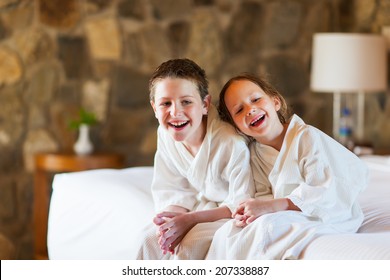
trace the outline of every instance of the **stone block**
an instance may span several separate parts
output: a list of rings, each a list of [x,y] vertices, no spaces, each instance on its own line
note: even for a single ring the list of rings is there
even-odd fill
[[[183,57],[186,52],[188,45],[189,39],[190,25],[188,22],[184,21],[177,21],[169,25],[168,32],[168,37],[170,41],[170,45],[172,50],[172,53],[174,57]]]
[[[17,33],[12,37],[12,41],[20,55],[25,64],[31,65],[46,58],[50,58],[54,56],[54,44],[49,35],[42,29],[34,27],[22,31]]]
[[[119,30],[119,26],[116,18],[109,16],[111,17],[92,18],[86,21],[85,26],[86,33],[88,40],[90,51],[93,59],[102,60],[112,60],[117,61],[120,59],[122,51],[122,47],[121,43],[122,41]]]
[[[16,191],[15,182],[16,178],[11,178],[11,181],[8,177],[7,179],[8,176],[2,176],[2,183],[0,187],[0,219],[3,220],[11,220],[16,218],[17,208],[16,210],[17,205],[16,196],[15,189]]]
[[[98,120],[98,121],[103,122],[106,120],[108,106],[109,94],[109,88],[110,84],[108,79],[104,79],[100,81],[95,81],[89,80],[84,83],[83,88],[82,101],[83,107],[89,111],[94,113]]]
[[[15,30],[27,28],[31,25],[33,21],[34,11],[34,2],[32,1],[27,2],[23,5],[17,6],[12,9],[9,9],[7,12],[2,14],[2,18],[4,22],[5,26],[7,26],[7,28]],[[1,9],[3,7],[1,6],[0,6]],[[18,1],[20,0],[16,0],[14,1]]]
[[[303,21],[303,8],[301,3],[292,1],[277,1],[269,4],[268,11],[269,15],[267,19],[268,23],[266,24],[267,28],[264,29],[262,41],[262,46],[269,48],[287,47],[293,44],[297,39],[300,34],[300,27]]]
[[[21,79],[23,72],[22,66],[20,61],[16,53],[4,47],[0,47],[0,86],[4,84],[11,84],[15,83]]]
[[[9,30],[8,29],[3,22],[4,21],[0,19],[0,40],[2,40],[8,37],[9,34]]]
[[[144,20],[147,12],[146,1],[142,0],[127,0],[120,2],[118,5],[118,14],[122,17],[129,18],[133,18],[137,20]]]
[[[49,132],[43,129],[36,129],[38,130],[29,131],[25,141],[23,145],[23,149],[25,169],[30,172],[35,171],[34,157],[36,153],[41,152],[53,152],[58,151],[58,145]]]
[[[27,117],[26,113],[24,109],[22,101],[20,97],[21,93],[23,89],[21,86],[8,86],[0,89],[0,102],[1,106],[0,115],[0,148],[12,149],[17,149],[17,145],[19,142],[23,134],[23,130],[25,129],[24,123]],[[4,153],[0,153],[3,155],[0,158],[4,156]]]
[[[214,15],[214,9],[208,8],[198,8],[193,14],[187,53],[187,57],[193,60],[203,68],[206,70],[207,75],[212,75],[218,71],[224,56],[224,50],[222,38],[218,23]]]
[[[112,82],[112,88],[111,90],[112,98],[116,106],[124,108],[137,108],[149,105],[149,90],[148,88],[149,76],[133,70],[127,67],[123,66],[119,66],[114,69],[113,73]]]
[[[74,27],[77,23],[80,18],[80,13],[78,9],[78,0],[69,0],[65,1],[61,0],[38,0],[39,13],[39,17],[42,23],[52,27],[64,29]]]
[[[155,68],[165,61],[172,58],[172,54],[168,38],[166,32],[160,25],[153,24],[147,26],[140,31],[139,36],[139,43],[140,49],[142,53],[143,61],[142,68],[147,72],[154,72]]]
[[[180,17],[190,14],[192,9],[192,1],[190,0],[179,0],[181,1],[173,0],[151,0],[152,8],[154,12],[153,13],[156,19],[160,19],[162,20]]]
[[[24,97],[27,102],[35,103],[39,106],[49,103],[51,99],[55,96],[55,93],[59,86],[60,78],[60,70],[58,65],[54,63],[44,63],[35,69],[31,70],[28,87],[24,93]]]
[[[260,47],[263,30],[265,29],[264,18],[265,17],[263,4],[255,2],[241,2],[239,7],[232,17],[230,25],[227,30],[226,39],[228,43],[226,46],[232,54],[252,53],[260,50]]]
[[[84,37],[70,37],[60,36],[58,39],[58,47],[59,45],[58,55],[61,61],[68,79],[80,79],[89,77],[91,72],[89,58],[85,41]]]
[[[309,80],[309,74],[306,69],[304,65],[300,60],[295,57],[290,56],[286,55],[275,55],[271,57],[264,60],[266,71],[269,75],[269,79],[272,84],[279,90],[284,97],[289,98],[297,98],[301,95],[306,91]]]

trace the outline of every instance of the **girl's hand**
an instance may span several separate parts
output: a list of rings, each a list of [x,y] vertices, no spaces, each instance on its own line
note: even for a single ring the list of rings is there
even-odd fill
[[[279,205],[278,201],[274,199],[270,200],[266,200],[254,199],[252,198],[242,203],[242,209],[243,207],[242,215],[246,217],[245,221],[246,225],[251,223],[260,216],[278,211],[283,209],[278,209],[278,205]]]
[[[239,227],[243,227],[242,228],[246,226],[247,224],[246,220],[247,220],[248,217],[244,215],[235,215],[234,220],[235,218],[235,225]]]
[[[251,198],[241,203],[234,212],[232,216],[236,221],[236,226],[240,227],[244,227],[251,223],[259,217],[265,214],[281,211],[291,210],[300,211],[298,207],[292,203],[290,199],[286,198],[272,199],[267,200]]]
[[[244,227],[247,225],[246,221],[248,217],[244,215],[245,206],[245,202],[242,202],[233,213],[232,216],[233,219],[235,219],[235,222],[236,226],[240,227]]]
[[[244,206],[243,215],[247,216],[246,223],[249,224],[257,218],[265,214],[288,210],[301,211],[298,207],[292,203],[290,199],[286,198],[279,198],[277,199],[266,200],[254,199],[250,199],[244,202]]]
[[[245,208],[245,200],[243,203],[242,201],[232,214],[232,218],[235,218],[237,215],[241,215],[242,216],[244,212]]]

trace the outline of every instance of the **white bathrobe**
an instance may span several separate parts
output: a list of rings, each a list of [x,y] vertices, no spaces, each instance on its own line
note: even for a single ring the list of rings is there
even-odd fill
[[[194,158],[181,142],[174,141],[164,128],[158,127],[158,148],[155,156],[154,173],[152,189],[156,212],[160,212],[169,205],[175,205],[183,207],[191,211],[210,209],[225,205],[233,212],[240,202],[254,195],[255,189],[250,164],[250,154],[245,139],[239,135],[232,127],[219,119],[215,108],[211,107],[209,111],[206,134],[200,149]],[[196,226],[189,231],[176,250],[176,255],[172,258],[183,259],[203,259],[206,254],[214,232],[226,221],[221,222],[205,223]],[[156,232],[157,226],[151,225],[146,231],[148,232],[142,243],[138,259],[159,259],[164,258],[157,243]]]
[[[252,170],[256,186],[256,199],[288,198],[302,211],[282,211],[268,214],[258,217],[254,222],[243,228],[236,227],[233,220],[228,222],[216,232],[207,257],[209,259],[297,259],[310,241],[323,234],[342,233],[352,233],[357,231],[363,220],[363,215],[357,200],[358,194],[367,186],[368,178],[368,170],[360,159],[336,141],[319,130],[303,122],[298,116],[294,115],[291,120],[282,145],[280,152],[269,146],[254,142],[250,145]]]

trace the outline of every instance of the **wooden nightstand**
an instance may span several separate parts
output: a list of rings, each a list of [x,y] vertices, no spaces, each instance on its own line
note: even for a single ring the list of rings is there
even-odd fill
[[[49,177],[54,173],[58,173],[79,171],[104,168],[124,168],[124,158],[122,155],[110,153],[96,153],[89,155],[80,156],[72,153],[40,153],[35,156],[34,194],[34,201],[33,205],[34,215],[34,259],[48,259],[47,242],[48,215],[51,191],[51,181]]]

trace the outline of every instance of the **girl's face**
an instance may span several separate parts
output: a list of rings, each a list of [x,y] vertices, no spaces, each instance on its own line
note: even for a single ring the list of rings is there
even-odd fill
[[[198,90],[196,84],[189,80],[177,78],[165,78],[155,84],[155,96],[151,104],[153,108],[160,125],[170,133],[174,140],[186,143],[193,143],[197,141],[203,141],[206,130],[206,126],[202,123],[203,115],[207,115],[209,104],[210,106],[210,97],[208,96],[202,101]]]
[[[267,142],[275,138],[280,134],[283,127],[278,117],[277,111],[280,109],[280,101],[278,98],[269,96],[256,84],[247,80],[239,80],[233,82],[226,91],[225,96],[225,102],[228,110],[234,122],[240,131],[245,134],[254,138],[259,142]]]

